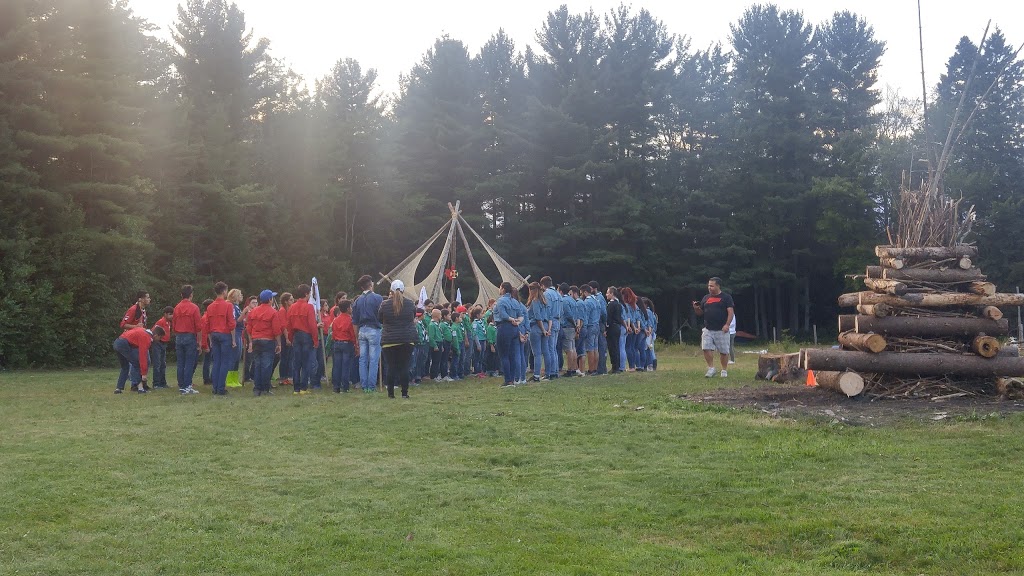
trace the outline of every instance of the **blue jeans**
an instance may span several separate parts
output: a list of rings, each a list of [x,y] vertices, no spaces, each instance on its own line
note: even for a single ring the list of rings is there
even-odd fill
[[[307,390],[309,385],[309,380],[315,370],[316,364],[313,355],[315,351],[313,344],[312,336],[308,333],[296,330],[293,335],[292,364],[293,386],[293,390],[297,392]]]
[[[121,369],[116,386],[117,390],[123,390],[126,382],[130,379],[133,387],[138,386],[141,381],[140,361],[139,350],[132,347],[130,343],[124,338],[117,338],[113,343],[113,348],[117,354]]]
[[[519,342],[517,347],[518,351],[517,362],[518,360],[516,375],[518,381],[525,381],[526,377],[529,355],[530,357],[529,343],[529,339],[525,342]]]
[[[198,359],[197,339],[194,333],[176,335],[175,340],[177,359],[177,382],[179,389],[185,389],[191,386]]]
[[[500,366],[505,382],[510,383],[519,379],[516,376],[518,372],[518,355],[516,351],[520,349],[518,337],[519,333],[518,328],[507,322],[502,322],[497,325],[497,332],[496,351],[500,362]]]
[[[468,348],[465,343],[461,344],[462,360],[462,368],[461,373],[463,377],[465,377],[472,374],[472,361],[475,351],[475,341],[470,337]]]
[[[323,339],[321,338],[319,341],[317,346],[314,351],[315,356],[316,370],[311,379],[311,387],[317,389],[321,388],[321,381],[324,376],[326,376],[326,358]]]
[[[152,383],[154,387],[167,387],[166,376],[166,344],[155,339],[150,350],[150,356],[152,368]]]
[[[252,341],[253,354],[249,355],[253,358],[253,370],[254,390],[258,392],[269,392],[276,346],[276,341],[267,339],[256,339]]]
[[[278,377],[282,380],[291,378],[291,370],[293,351],[293,346],[283,341],[280,357],[280,360],[278,372]]]
[[[530,348],[534,356],[533,365],[533,374],[534,378],[539,378],[545,372],[542,372],[542,358],[546,361],[546,354],[548,337],[544,335],[543,330],[534,323],[530,324],[529,333],[529,338]]]
[[[204,354],[203,365],[203,380],[204,384],[212,384],[212,350],[207,349]]]
[[[619,363],[618,370],[625,370],[627,361],[626,346],[627,339],[626,328],[625,326],[620,324],[617,328],[619,332],[618,344],[619,350]]]
[[[637,367],[639,369],[646,369],[647,365],[646,360],[647,360],[646,349],[647,338],[645,333],[642,332],[636,335],[635,344],[636,349]]]
[[[226,377],[231,368],[237,361],[236,350],[232,348],[232,334],[215,332],[210,334],[210,344],[212,360],[212,375],[213,393],[218,394],[226,392]]]
[[[637,365],[636,344],[636,334],[630,332],[626,334],[625,341],[625,350],[627,362],[630,369],[635,369]]]
[[[332,354],[333,358],[332,373],[332,383],[335,393],[343,390],[347,392],[350,387],[351,364],[355,352],[354,343],[346,341],[334,341],[332,344]]]
[[[551,322],[550,336],[545,337],[544,346],[544,361],[546,373],[548,377],[557,377],[559,370],[559,356],[557,347],[558,337],[560,334],[560,322],[556,320]]]
[[[449,360],[451,353],[451,342],[441,342],[439,348],[440,348],[439,371],[439,377],[444,378],[451,377],[450,370],[450,364]]]
[[[375,390],[378,376],[378,369],[381,352],[381,329],[364,326],[358,329],[358,339],[360,352],[359,361],[359,368],[360,384],[364,390]]]
[[[604,324],[599,324],[597,328],[598,332],[598,359],[597,374],[607,374],[607,369],[606,365],[607,363],[608,348]]]

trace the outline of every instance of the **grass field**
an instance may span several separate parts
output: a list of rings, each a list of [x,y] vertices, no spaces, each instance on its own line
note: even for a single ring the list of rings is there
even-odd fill
[[[880,429],[838,426],[813,420],[791,420],[694,404],[674,395],[752,381],[754,356],[743,356],[728,380],[706,380],[693,348],[663,350],[658,373],[567,380],[500,390],[496,379],[417,387],[408,402],[367,394],[253,397],[247,392],[181,397],[174,391],[113,396],[115,373],[107,370],[0,374],[0,574],[975,574],[1024,572],[1024,512],[1020,504],[1024,417],[1009,416],[981,421],[908,422]]]

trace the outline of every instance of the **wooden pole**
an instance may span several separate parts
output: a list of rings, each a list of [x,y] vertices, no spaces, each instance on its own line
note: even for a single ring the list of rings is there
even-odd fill
[[[876,293],[898,295],[904,295],[908,290],[907,285],[899,281],[891,280],[877,279],[868,277],[863,280],[866,286]]]
[[[1008,324],[1006,320],[992,320],[984,318],[930,317],[919,317],[907,316],[878,318],[874,316],[860,315],[854,317],[854,330],[861,334],[872,333],[895,336],[928,338],[933,337],[973,337],[981,334],[1000,336],[1008,334]]]
[[[855,351],[831,349],[806,349],[804,352],[805,368],[812,370],[844,371],[848,370],[863,373],[883,373],[898,376],[966,376],[984,378],[992,378],[1002,376],[1024,376],[1024,358],[1005,356],[986,358],[971,354],[882,352],[877,354]]]
[[[979,269],[973,268],[966,270],[942,268],[938,269],[916,268],[898,270],[877,266],[868,266],[865,275],[869,278],[903,281],[946,283],[968,282],[985,280],[986,278]]]
[[[844,332],[839,335],[838,339],[843,348],[857,350],[864,352],[878,353],[883,351],[886,347],[887,343],[884,337],[878,334],[870,334],[850,332]]]
[[[1003,293],[986,296],[963,293],[940,293],[936,294],[920,293],[909,293],[902,296],[879,294],[872,292],[860,292],[841,295],[838,299],[839,306],[850,307],[866,304],[886,304],[899,307],[937,307],[975,305],[982,306],[1019,306],[1024,305],[1024,294],[1007,294]]]
[[[877,304],[873,305],[857,305],[857,310],[859,314],[878,317],[886,317],[894,315],[894,310],[889,305],[883,304]]]
[[[882,267],[899,270],[905,268],[905,261],[901,258],[880,258],[880,263]]]
[[[853,397],[862,393],[864,389],[864,378],[855,372],[823,371],[816,371],[814,374],[818,388],[824,389],[844,394],[849,397]]]
[[[950,247],[910,247],[876,246],[875,251],[876,256],[880,258],[897,258],[923,260],[939,260],[953,258],[976,257],[978,253],[978,247],[970,245],[958,245]]]

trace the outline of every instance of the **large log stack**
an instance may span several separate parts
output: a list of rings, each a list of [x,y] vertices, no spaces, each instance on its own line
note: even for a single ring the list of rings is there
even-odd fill
[[[826,372],[825,379],[830,381],[843,373],[852,372],[864,377],[864,392],[876,397],[915,395],[943,395],[951,392],[996,393],[996,380],[1024,376],[1024,358],[1019,357],[1016,346],[1002,351],[1000,339],[1008,335],[1008,324],[998,306],[1024,306],[1024,294],[997,293],[996,288],[974,264],[978,252],[976,246],[957,244],[950,246],[903,247],[877,246],[875,251],[881,265],[867,267],[865,274],[857,276],[869,290],[839,296],[839,306],[857,309],[857,314],[839,316],[839,349],[806,349],[802,351],[803,367],[808,370]]]

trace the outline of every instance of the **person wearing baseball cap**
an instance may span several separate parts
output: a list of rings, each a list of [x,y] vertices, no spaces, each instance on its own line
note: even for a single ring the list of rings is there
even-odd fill
[[[392,281],[390,297],[379,306],[378,317],[382,325],[381,340],[382,353],[387,367],[387,389],[389,398],[394,398],[394,387],[400,387],[403,398],[408,398],[409,379],[409,366],[412,358],[413,350],[418,338],[414,322],[416,307],[415,303],[404,296],[405,284],[400,280]]]
[[[271,395],[270,383],[275,355],[280,353],[281,347],[282,320],[280,316],[270,303],[277,294],[270,290],[263,290],[258,297],[259,304],[253,310],[249,312],[245,328],[249,338],[247,353],[252,354],[254,358],[254,396]]]

